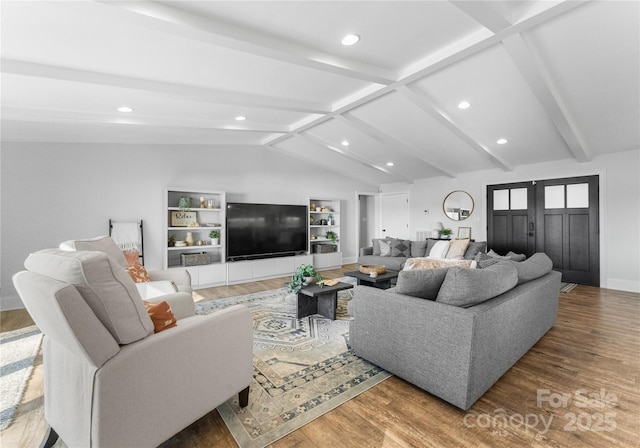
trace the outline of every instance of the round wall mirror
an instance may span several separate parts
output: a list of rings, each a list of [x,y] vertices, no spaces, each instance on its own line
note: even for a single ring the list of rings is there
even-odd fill
[[[447,217],[456,221],[461,221],[469,218],[474,208],[474,201],[470,194],[461,190],[457,190],[448,194],[445,198],[443,204],[443,210]]]

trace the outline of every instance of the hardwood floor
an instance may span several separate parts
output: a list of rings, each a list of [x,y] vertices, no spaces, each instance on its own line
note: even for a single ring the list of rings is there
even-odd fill
[[[640,294],[579,285],[569,293],[561,293],[558,316],[555,326],[524,356],[468,411],[462,411],[396,377],[392,377],[271,445],[272,448],[305,447],[511,447],[520,446],[543,447],[638,447],[640,442]],[[0,445],[4,448],[37,446],[45,430],[42,406],[42,366],[39,358],[14,423],[0,435]],[[213,411],[175,436],[165,445],[179,447],[233,447],[237,446],[217,411]],[[281,287],[286,280],[282,278],[253,283],[200,290],[194,294],[196,300],[211,300]],[[1,330],[6,331],[34,324],[24,311],[0,312]],[[346,270],[354,270],[357,265],[348,265],[339,270],[322,272],[326,278],[340,277]]]

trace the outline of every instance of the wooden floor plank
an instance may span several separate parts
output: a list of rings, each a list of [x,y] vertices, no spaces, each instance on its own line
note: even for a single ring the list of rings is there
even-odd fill
[[[362,446],[395,448],[404,447],[508,447],[521,446],[547,448],[566,447],[638,447],[640,409],[640,294],[583,286],[579,286],[568,293],[561,293],[556,325],[467,411],[460,410],[396,377],[392,377],[272,444],[270,448],[333,448]],[[0,435],[2,448],[36,447],[46,428],[42,407],[43,394],[42,365],[39,359],[14,423]],[[172,438],[162,447],[233,447],[237,445],[217,411],[213,411]],[[193,294],[196,301],[219,299],[283,287],[286,277],[251,283],[199,290]],[[34,325],[25,310],[0,312],[1,330],[6,331]],[[566,405],[554,407],[546,400],[538,407],[538,395],[545,390],[550,394],[566,394],[570,397]],[[581,389],[583,394],[614,394],[616,399],[606,403],[594,399],[585,407],[575,396]],[[322,272],[326,278],[338,278],[346,271],[356,269],[357,265],[347,265],[340,269]],[[615,428],[605,428],[598,419],[607,412]],[[518,424],[520,418],[539,419],[536,428]],[[499,426],[501,415],[512,420],[505,426]],[[551,422],[547,431],[541,419]],[[582,419],[572,426],[572,416]]]

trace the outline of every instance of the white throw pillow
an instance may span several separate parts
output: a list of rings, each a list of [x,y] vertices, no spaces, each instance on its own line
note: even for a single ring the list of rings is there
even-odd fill
[[[385,256],[383,257],[391,256],[391,247],[389,242],[380,240],[382,241],[379,242],[380,246],[380,256]]]
[[[445,258],[450,246],[450,241],[437,241],[429,253],[429,258],[441,259]]]

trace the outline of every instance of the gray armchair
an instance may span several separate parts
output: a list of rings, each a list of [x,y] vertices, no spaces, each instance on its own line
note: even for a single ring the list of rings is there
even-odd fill
[[[51,429],[42,444],[50,447],[59,436],[68,446],[97,447],[155,447],[236,394],[242,407],[247,405],[252,372],[252,323],[249,310],[240,304],[205,316],[192,315],[179,319],[176,326],[157,333],[131,278],[109,257],[102,252],[66,251],[50,249],[31,254],[24,263],[27,270],[15,274],[13,281],[30,315],[44,334],[44,385],[45,419]]]

